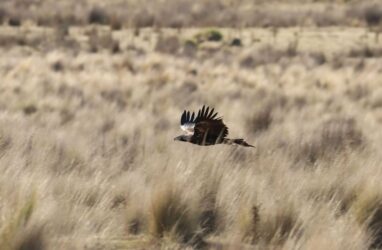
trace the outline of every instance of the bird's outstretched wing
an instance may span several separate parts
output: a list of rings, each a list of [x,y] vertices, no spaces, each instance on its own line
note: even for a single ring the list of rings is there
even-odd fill
[[[212,107],[211,111],[208,107],[203,106],[201,110],[198,111],[198,114],[195,119],[191,119],[195,125],[193,129],[194,133],[191,140],[198,144],[214,144],[224,139],[228,134],[228,129],[223,122],[221,117],[216,118],[218,114]],[[193,118],[193,113],[191,117]]]
[[[195,115],[194,111],[191,115],[190,111],[187,111],[185,110],[182,115],[181,118],[180,125],[181,123],[181,129],[185,131],[187,135],[191,135],[194,134],[195,120]]]

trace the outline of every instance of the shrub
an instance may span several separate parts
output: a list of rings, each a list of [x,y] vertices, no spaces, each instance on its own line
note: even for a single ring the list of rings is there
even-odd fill
[[[376,5],[367,6],[364,12],[364,18],[368,26],[375,26],[380,24],[382,17],[382,8],[379,7],[381,6]]]
[[[34,105],[28,105],[24,107],[23,110],[24,114],[29,115],[33,114],[33,113],[37,112],[37,107]]]
[[[17,27],[21,26],[21,21],[19,17],[10,17],[8,21],[8,24],[11,26]]]
[[[215,30],[211,30],[206,33],[206,37],[208,41],[221,41],[223,39],[223,35],[219,31]]]
[[[232,39],[232,40],[230,44],[230,46],[232,46],[241,47],[242,45],[241,39],[237,38],[236,38]]]
[[[376,26],[380,24],[382,16],[382,10],[381,5],[380,5],[375,2],[367,2],[363,4],[354,4],[349,7],[346,14],[347,17],[355,18],[359,20],[364,22],[370,27]]]
[[[208,30],[203,32],[197,33],[194,37],[197,42],[197,43],[201,43],[207,41],[211,41],[218,42],[222,40],[223,38],[223,36],[221,32],[217,30],[211,29],[213,30]]]
[[[102,9],[98,7],[95,7],[90,10],[88,18],[88,22],[91,24],[103,24],[103,25],[108,23],[109,19],[109,18],[106,12]]]

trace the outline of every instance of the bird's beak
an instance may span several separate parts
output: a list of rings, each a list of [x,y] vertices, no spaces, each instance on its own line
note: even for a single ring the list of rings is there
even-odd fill
[[[174,141],[179,141],[181,137],[182,136],[178,136],[174,138]]]

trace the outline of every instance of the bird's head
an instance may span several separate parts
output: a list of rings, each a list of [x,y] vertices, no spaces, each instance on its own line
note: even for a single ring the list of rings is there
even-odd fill
[[[188,137],[190,136],[185,135],[181,135],[174,138],[175,141],[181,141],[188,142],[190,138]]]

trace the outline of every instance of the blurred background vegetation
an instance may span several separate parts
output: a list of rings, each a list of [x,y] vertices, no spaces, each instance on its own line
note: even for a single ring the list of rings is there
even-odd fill
[[[0,202],[0,249],[330,249],[377,249],[382,247],[382,155],[382,42],[380,38],[382,11],[381,1],[282,1],[166,0],[145,2],[134,0],[101,1],[3,0],[0,4]],[[196,110],[205,104],[211,106],[223,116],[232,137],[243,137],[257,148],[252,150],[224,145],[204,147],[172,141],[180,133],[179,118],[184,109]]]

